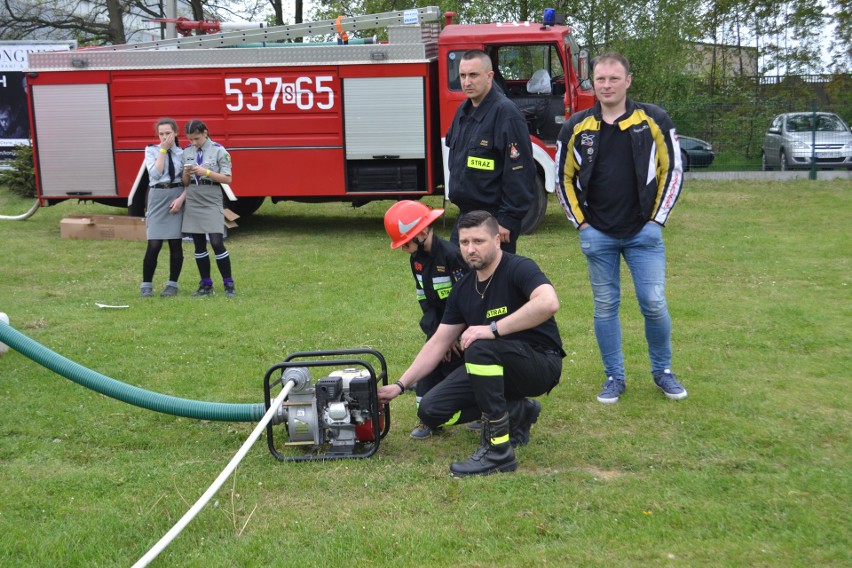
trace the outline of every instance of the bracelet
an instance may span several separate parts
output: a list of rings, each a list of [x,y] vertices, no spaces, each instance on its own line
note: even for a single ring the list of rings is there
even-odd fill
[[[204,176],[209,178],[210,176],[211,171],[208,169],[207,169],[205,174],[206,175]]]
[[[403,393],[407,390],[401,381],[401,380],[398,381],[394,383],[394,384],[399,387],[401,391],[400,394],[405,394]]]
[[[168,152],[168,150],[163,148],[161,148],[160,147],[159,152],[164,154]]]

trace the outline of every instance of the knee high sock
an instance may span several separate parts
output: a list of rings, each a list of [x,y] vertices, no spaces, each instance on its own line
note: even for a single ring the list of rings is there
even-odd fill
[[[194,234],[192,235],[195,248],[195,258],[201,280],[204,281],[210,281],[210,263],[209,254],[207,250],[206,234]]]
[[[232,276],[231,265],[228,250],[224,247],[222,234],[217,233],[213,234],[210,234],[210,243],[215,255],[217,266],[224,282],[233,282]]]

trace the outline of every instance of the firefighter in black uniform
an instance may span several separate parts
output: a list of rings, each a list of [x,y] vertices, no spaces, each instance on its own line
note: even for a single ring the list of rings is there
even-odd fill
[[[536,422],[542,406],[530,398],[547,393],[559,382],[564,354],[558,328],[554,316],[560,305],[554,287],[533,260],[501,251],[497,221],[487,212],[475,211],[462,216],[458,222],[460,247],[466,262],[472,269],[454,288],[448,300],[441,324],[397,382],[379,388],[379,402],[386,403],[413,386],[433,370],[451,345],[460,340],[465,363],[427,393],[417,413],[425,424],[435,427],[457,414],[460,423],[482,416],[481,445],[468,460],[451,464],[451,474],[458,476],[514,471],[517,467],[513,447],[528,443],[532,424]]]
[[[532,200],[536,173],[528,127],[522,114],[513,102],[493,86],[494,71],[490,57],[482,50],[470,50],[463,55],[459,65],[459,74],[462,88],[468,99],[460,106],[446,135],[445,143],[449,150],[449,169],[448,196],[462,214],[475,210],[489,211],[498,221],[502,250],[514,253],[524,217],[529,209]],[[451,240],[458,243],[457,228],[454,228]]]
[[[432,209],[420,202],[407,200],[395,203],[385,214],[384,221],[386,230],[391,239],[391,249],[401,249],[410,254],[410,264],[415,283],[417,299],[423,313],[419,324],[428,341],[435,332],[442,319],[446,302],[454,285],[468,271],[468,267],[456,245],[443,240],[434,233],[431,224],[443,214],[444,209]],[[454,343],[437,368],[416,385],[415,394],[418,407],[423,396],[463,362],[458,344]],[[421,423],[411,433],[411,437],[417,439],[428,439],[436,429]],[[453,424],[451,419],[446,425]]]

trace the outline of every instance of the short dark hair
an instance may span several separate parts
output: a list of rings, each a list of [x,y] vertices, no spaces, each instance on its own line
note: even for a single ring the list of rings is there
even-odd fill
[[[185,126],[185,130],[186,134],[201,134],[206,133],[208,129],[205,123],[200,120],[196,119],[191,119]]]
[[[499,234],[499,225],[495,217],[489,212],[481,210],[477,210],[462,214],[458,221],[457,226],[458,230],[484,226],[492,236]]]
[[[475,59],[481,60],[487,72],[493,70],[493,64],[491,59],[489,55],[484,51],[480,49],[472,49],[465,52],[462,57],[462,60],[468,61]]]
[[[620,63],[625,69],[626,75],[630,75],[630,64],[626,57],[619,53],[614,51],[609,51],[595,58],[593,62],[592,69],[593,74],[596,66],[600,63],[606,61],[612,61]]]

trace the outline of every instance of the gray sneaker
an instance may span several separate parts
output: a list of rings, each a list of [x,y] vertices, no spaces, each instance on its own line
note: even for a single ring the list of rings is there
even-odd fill
[[[172,297],[178,295],[178,287],[171,285],[166,285],[162,292],[160,293],[160,297]]]
[[[140,296],[144,298],[153,297],[153,288],[149,288],[145,287],[147,288],[141,288],[140,291]]]
[[[653,378],[656,386],[662,390],[666,397],[673,400],[679,400],[687,397],[687,391],[677,380],[674,374],[668,369],[666,369],[659,375]]]
[[[224,285],[226,298],[232,298],[236,297],[235,288],[234,283],[229,283],[231,284],[226,284]]]
[[[597,398],[598,401],[605,404],[609,404],[618,402],[620,395],[626,390],[625,379],[619,378],[609,377],[607,381],[603,385],[602,391],[600,393]]]
[[[441,430],[440,428],[434,429],[424,424],[421,423],[411,432],[410,437],[416,439],[427,439],[431,437],[435,434],[438,434]]]
[[[215,295],[215,293],[212,286],[208,286],[200,285],[197,291],[191,294],[191,297],[199,297],[210,296]]]

